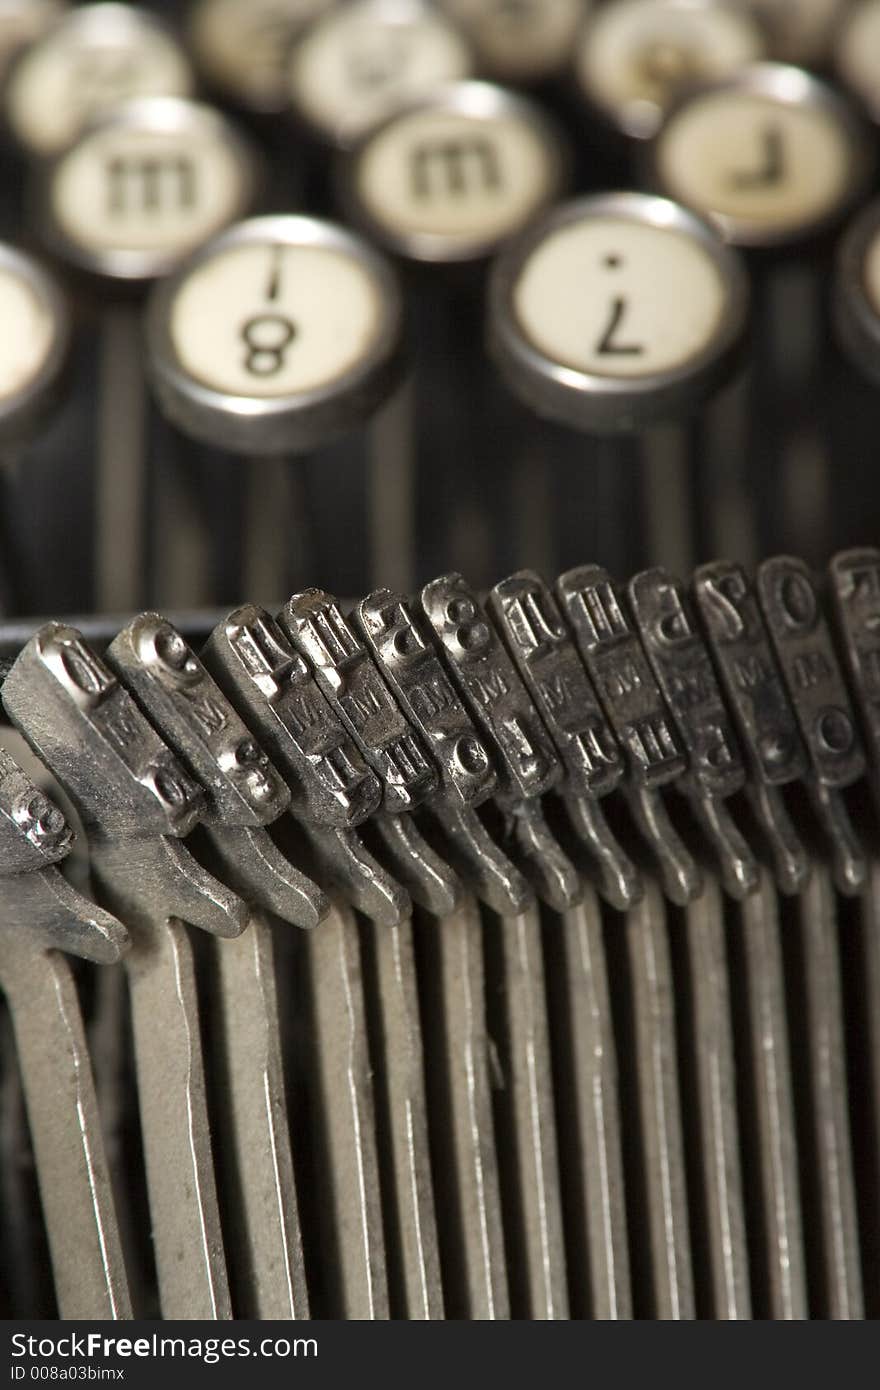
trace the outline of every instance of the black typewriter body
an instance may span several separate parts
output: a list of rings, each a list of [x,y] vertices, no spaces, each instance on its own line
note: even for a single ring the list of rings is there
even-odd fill
[[[19,42],[6,41],[28,6],[0,0],[0,1309],[2,1318],[873,1319],[880,1314],[880,618],[880,135],[880,4],[816,6],[712,0],[605,0],[597,5],[418,0],[201,0],[197,5],[32,5]]]

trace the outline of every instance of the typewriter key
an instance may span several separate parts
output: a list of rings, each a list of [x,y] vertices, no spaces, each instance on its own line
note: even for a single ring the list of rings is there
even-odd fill
[[[832,365],[823,361],[821,237],[837,223],[864,186],[870,170],[870,147],[858,116],[838,94],[806,72],[778,65],[757,65],[726,81],[697,90],[674,106],[653,143],[647,160],[649,176],[659,189],[713,220],[729,241],[764,253],[756,259],[754,388],[759,398],[746,410],[754,423],[744,451],[744,493],[770,490],[787,543],[811,560],[819,560],[832,499],[824,427],[817,408]]]
[[[775,64],[758,64],[727,80],[701,88],[682,98],[669,113],[652,145],[648,161],[649,176],[658,189],[715,221],[729,241],[745,247],[777,247],[810,237],[832,225],[861,192],[871,168],[861,124],[846,102],[821,81],[797,69]]]
[[[77,135],[89,118],[112,104],[138,96],[188,96],[193,86],[189,62],[170,31],[155,17],[134,6],[106,2],[76,8],[23,53],[11,71],[5,94],[7,119],[19,144],[33,155],[49,155],[63,148]]]
[[[229,122],[211,108],[180,99],[157,97],[125,102],[96,117],[67,148],[40,164],[36,182],[36,223],[39,233],[61,260],[110,280],[146,281],[172,270],[186,253],[247,212],[254,198],[259,157]]]
[[[288,50],[305,26],[330,8],[332,0],[197,0],[188,20],[188,38],[197,63],[207,81],[241,108],[262,113],[281,112],[288,104],[285,68]]]
[[[288,69],[288,94],[295,111],[322,140],[345,147],[404,100],[417,98],[434,86],[470,76],[473,62],[466,41],[446,19],[421,0],[357,0],[318,19],[293,48]]]
[[[441,0],[442,9],[463,31],[473,47],[481,73],[499,81],[521,84],[531,84],[555,76],[568,61],[571,47],[586,10],[585,0],[499,0]]]
[[[669,201],[637,193],[602,194],[564,204],[534,225],[498,259],[490,285],[489,346],[507,382],[539,413],[589,433],[628,430],[657,419],[667,419],[696,406],[729,371],[747,323],[748,287],[742,264],[703,221]]]
[[[161,405],[185,433],[233,452],[259,457],[304,452],[364,421],[385,396],[398,370],[402,306],[395,278],[384,260],[360,239],[338,227],[306,217],[283,215],[253,219],[230,229],[196,252],[186,264],[154,290],[148,312],[148,344],[153,377]]]
[[[29,435],[55,403],[69,345],[69,322],[66,302],[51,276],[33,259],[12,247],[0,245],[0,322],[4,326],[0,338],[0,446],[19,442]]]
[[[644,519],[653,529],[645,547],[658,563],[683,570],[691,566],[690,487],[699,456],[681,423],[732,373],[748,320],[748,284],[742,264],[707,224],[674,203],[637,193],[602,194],[564,204],[531,227],[497,261],[489,290],[489,348],[510,388],[539,414],[594,436],[588,454],[593,465],[591,509],[598,518],[611,505],[630,508],[633,484],[645,489]],[[633,434],[641,433],[630,445],[620,438],[612,449],[597,436]],[[609,564],[620,564],[619,552],[602,550]],[[598,531],[597,541],[605,548],[612,538]],[[635,464],[637,480],[626,470]]]
[[[766,47],[760,28],[745,10],[711,0],[614,0],[596,11],[582,30],[575,50],[574,73],[579,92],[591,108],[598,109],[618,129],[630,137],[642,139],[653,136],[675,94],[692,82],[722,78],[764,57]]]
[[[260,171],[258,155],[223,117],[209,108],[177,98],[153,97],[122,103],[94,117],[66,149],[40,162],[35,171],[32,200],[35,229],[59,260],[93,277],[93,286],[111,290],[112,302],[99,304],[101,347],[99,393],[97,586],[100,605],[109,608],[135,607],[144,602],[143,564],[146,548],[140,521],[146,490],[146,429],[140,308],[118,292],[126,283],[138,286],[172,270],[187,252],[250,209]],[[172,510],[182,511],[178,488]],[[163,476],[159,492],[168,492]]]
[[[343,197],[354,219],[391,250],[412,260],[433,263],[484,259],[558,195],[566,173],[565,150],[559,134],[533,103],[485,83],[453,83],[418,103],[398,109],[361,139],[344,166]]]
[[[383,258],[357,237],[333,225],[305,217],[273,216],[238,224],[199,250],[176,274],[156,287],[148,309],[148,350],[152,376],[161,407],[183,433],[237,456],[280,460],[309,452],[366,422],[395,386],[400,368],[402,301],[395,277]],[[270,507],[265,467],[253,476],[253,501],[264,530],[254,538],[252,592],[268,600],[290,587],[291,535],[280,520],[292,505],[287,494],[296,481],[287,467],[267,471],[276,499]],[[296,544],[307,544],[311,530],[301,513],[296,522]]]
[[[876,0],[862,0],[846,13],[836,33],[834,49],[834,62],[837,75],[852,95],[861,102],[874,122],[880,124],[880,3]]]

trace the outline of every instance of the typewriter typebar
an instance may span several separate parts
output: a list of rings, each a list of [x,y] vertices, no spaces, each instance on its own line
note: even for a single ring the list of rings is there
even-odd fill
[[[0,1318],[12,1320],[875,1320],[880,1306],[880,0],[0,0]]]

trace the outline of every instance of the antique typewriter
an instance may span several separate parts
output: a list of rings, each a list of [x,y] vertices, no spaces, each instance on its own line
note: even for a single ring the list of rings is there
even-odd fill
[[[0,937],[0,1315],[8,1318],[335,1319],[874,1318],[880,1313],[880,291],[880,0],[196,0],[191,6],[0,0]]]

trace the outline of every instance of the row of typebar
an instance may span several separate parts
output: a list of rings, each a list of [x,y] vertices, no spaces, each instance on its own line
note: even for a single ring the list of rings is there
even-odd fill
[[[60,1316],[264,1317],[858,1317],[877,1312],[880,954],[871,786],[880,762],[880,549],[838,554],[822,586],[799,560],[777,556],[751,575],[727,562],[701,567],[689,589],[664,570],[644,571],[624,587],[595,565],[568,571],[552,589],[534,572],[514,574],[483,599],[456,573],[430,582],[416,599],[379,590],[349,609],[319,589],[297,593],[276,616],[247,604],[219,623],[198,656],[161,615],[135,617],[100,656],[68,625],[43,626],[7,670],[1,692],[7,717],[60,787],[67,819],[7,753],[0,778],[4,883],[0,977],[12,1020]],[[24,1216],[10,1217],[8,1176],[1,1265],[13,1299]],[[62,877],[56,865],[71,851],[70,819],[85,831],[89,858]],[[57,947],[110,969],[72,968]]]

